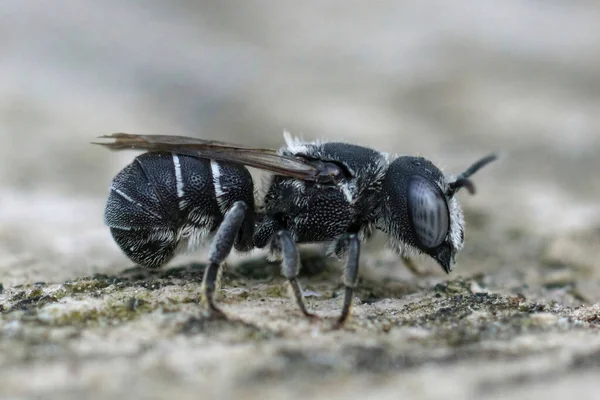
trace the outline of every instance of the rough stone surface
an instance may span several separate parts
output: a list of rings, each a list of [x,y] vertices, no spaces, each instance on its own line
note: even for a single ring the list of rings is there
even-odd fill
[[[190,398],[201,390],[203,398],[279,398],[284,394],[296,398],[337,398],[376,395],[386,398],[417,393],[424,398],[447,396],[490,398],[508,398],[518,391],[545,393],[545,387],[567,388],[582,395],[593,390],[600,367],[600,307],[596,298],[586,299],[578,285],[584,279],[566,267],[547,266],[541,245],[538,259],[522,254],[533,278],[527,278],[516,266],[504,265],[500,255],[491,270],[445,277],[433,270],[430,276],[380,279],[363,274],[354,304],[352,318],[344,330],[332,330],[332,324],[340,310],[342,290],[339,281],[339,267],[309,252],[302,257],[307,271],[302,278],[309,306],[323,318],[313,322],[302,317],[289,297],[277,266],[257,258],[226,269],[222,279],[221,303],[231,319],[227,321],[213,319],[203,314],[199,294],[203,264],[190,264],[151,273],[135,267],[115,275],[98,275],[61,283],[37,283],[5,288],[0,298],[1,387],[5,396],[34,395],[49,397],[165,397]],[[397,263],[379,263],[377,269],[397,269]],[[557,278],[539,280],[548,271]],[[368,260],[377,260],[377,253],[363,257]]]

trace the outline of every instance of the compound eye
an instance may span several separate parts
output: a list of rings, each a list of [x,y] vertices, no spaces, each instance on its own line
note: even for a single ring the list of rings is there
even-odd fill
[[[408,207],[414,233],[415,237],[421,246],[428,249],[434,248],[440,245],[445,239],[449,230],[449,213],[446,199],[440,188],[432,182],[421,176],[412,176],[408,183]]]

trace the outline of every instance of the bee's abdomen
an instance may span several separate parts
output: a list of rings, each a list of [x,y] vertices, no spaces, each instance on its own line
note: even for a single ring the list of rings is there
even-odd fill
[[[203,159],[163,152],[153,152],[140,155],[129,165],[119,172],[112,182],[104,216],[115,241],[128,257],[138,264],[149,267],[158,267],[169,261],[173,256],[182,239],[188,239],[197,242],[205,235],[215,229],[222,219],[215,193],[210,161]]]

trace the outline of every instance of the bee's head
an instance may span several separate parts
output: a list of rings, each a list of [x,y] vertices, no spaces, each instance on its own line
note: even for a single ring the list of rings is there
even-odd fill
[[[429,161],[421,157],[404,156],[396,158],[389,166],[383,182],[381,205],[378,221],[378,227],[388,234],[396,251],[406,255],[412,251],[429,255],[449,274],[454,265],[456,253],[462,249],[464,241],[464,223],[463,214],[455,195],[457,191],[464,187],[473,195],[475,188],[469,177],[486,164],[496,159],[496,155],[490,155],[476,162],[464,172],[453,179],[446,178],[438,168]]]

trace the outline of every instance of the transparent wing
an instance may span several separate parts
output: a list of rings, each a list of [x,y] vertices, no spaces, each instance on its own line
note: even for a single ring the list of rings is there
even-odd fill
[[[123,133],[113,133],[115,134],[99,136],[100,139],[106,139],[112,141],[102,143],[94,142],[93,144],[101,145],[111,150],[135,149],[150,151],[165,151],[218,161],[229,162],[240,164],[299,179],[317,181],[321,183],[334,182],[341,171],[333,165],[319,161],[314,161],[296,157],[279,155],[275,149],[255,148],[218,141],[206,140],[183,136],[155,135],[143,135]]]

